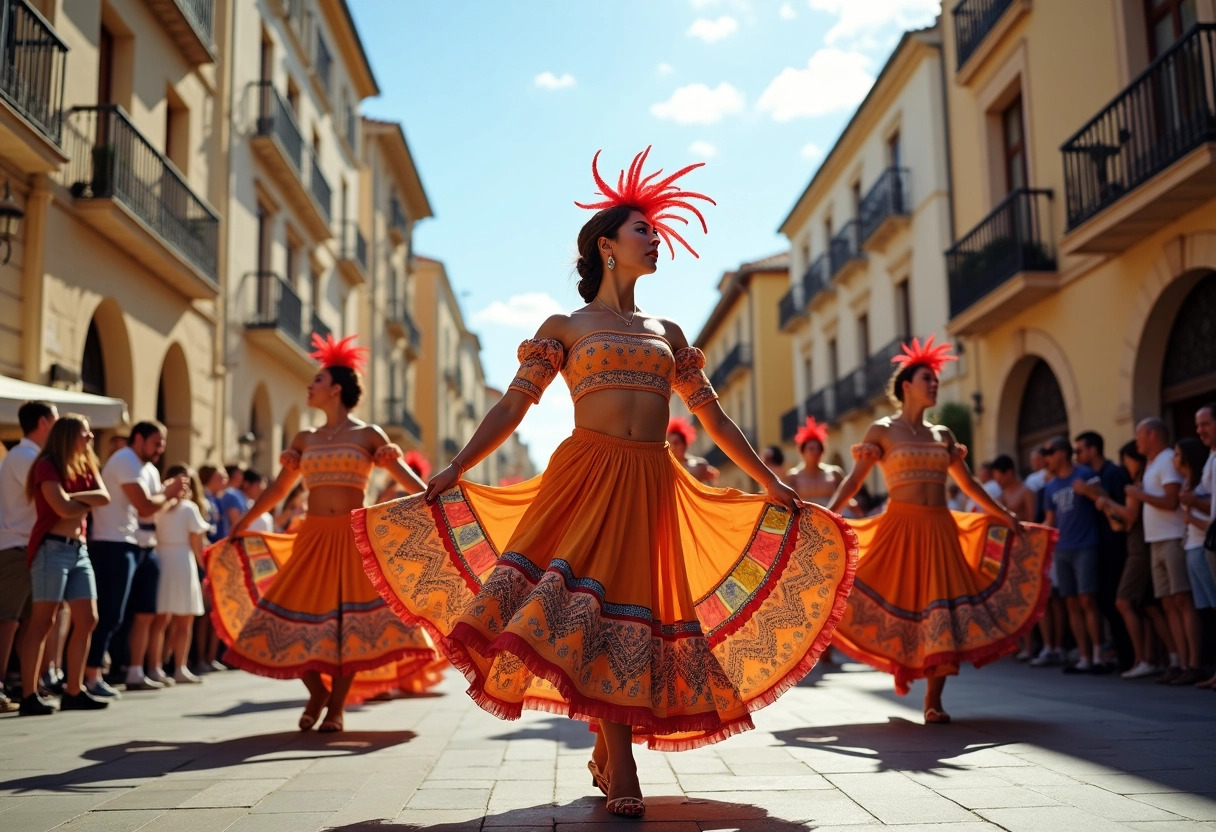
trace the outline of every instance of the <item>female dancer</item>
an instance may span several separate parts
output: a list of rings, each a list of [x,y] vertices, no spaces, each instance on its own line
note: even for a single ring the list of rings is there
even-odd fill
[[[947,343],[934,347],[932,335],[923,346],[914,338],[893,361],[899,365],[887,390],[899,413],[875,421],[854,451],[855,465],[828,507],[833,511],[844,506],[857,491],[876,462],[880,465],[891,497],[883,514],[849,522],[858,535],[862,552],[854,592],[833,644],[856,659],[893,674],[897,694],[907,694],[912,679],[927,678],[924,713],[926,723],[950,722],[941,702],[945,681],[966,660],[978,667],[1017,649],[1018,638],[1032,628],[1046,602],[1049,585],[1047,577],[1056,532],[1044,527],[1027,527],[989,496],[964,463],[965,452],[947,427],[925,422],[924,411],[936,403],[940,367],[952,357]],[[946,506],[946,473],[989,514],[952,513]]]
[[[32,609],[27,632],[20,646],[23,694],[20,715],[47,715],[54,710],[38,697],[37,685],[44,644],[62,602],[66,602],[71,613],[72,631],[66,647],[66,674],[60,709],[97,710],[107,708],[107,700],[93,697],[83,686],[83,672],[92,632],[97,623],[96,582],[86,546],[86,516],[93,508],[109,504],[110,496],[98,472],[98,461],[92,446],[93,434],[86,418],[77,414],[64,414],[55,422],[27,477],[26,494],[35,507],[36,518],[29,542],[27,561],[30,569],[32,588]]]
[[[823,464],[822,459],[827,441],[827,425],[818,422],[812,417],[807,417],[805,425],[796,432],[794,440],[803,461],[802,465],[789,471],[785,481],[804,500],[821,505],[828,505],[844,477],[844,470],[834,465]]]
[[[672,454],[693,477],[702,483],[711,484],[718,479],[719,471],[702,458],[688,455],[687,451],[696,439],[696,430],[688,420],[680,417],[672,417],[668,423],[666,439]]]
[[[643,151],[613,191],[592,168],[604,199],[578,236],[579,291],[587,305],[570,314],[553,316],[519,350],[520,372],[451,465],[430,480],[425,501],[409,498],[355,512],[356,532],[369,575],[403,619],[423,621],[471,684],[469,693],[480,706],[501,718],[516,719],[524,706],[596,722],[597,740],[589,768],[615,814],[637,816],[645,812],[630,741],[669,751],[700,747],[751,727],[750,712],[773,701],[807,672],[828,642],[851,583],[855,549],[841,520],[820,509],[802,506],[794,493],[765,468],[734,423],[724,414],[703,370],[704,358],[671,320],[642,314],[634,301],[637,280],[656,271],[660,239],[683,241],[665,223],[700,196],[671,185],[696,164],[656,182],[658,174],[642,177]],[[575,404],[575,433],[559,446],[540,478],[497,489],[461,481],[461,475],[505,441],[560,370]],[[720,448],[767,490],[768,498],[701,485],[677,462],[665,442],[671,390],[677,391]]]
[[[363,572],[350,527],[350,512],[362,505],[372,467],[380,464],[402,487],[417,493],[424,484],[401,464],[401,452],[376,425],[365,424],[348,415],[363,393],[359,371],[367,350],[352,346],[353,335],[338,341],[312,336],[321,368],[308,387],[308,404],[326,414],[324,426],[299,432],[281,458],[281,473],[232,528],[228,542],[208,549],[208,582],[214,597],[213,618],[221,638],[229,647],[223,661],[251,672],[275,678],[302,678],[310,696],[298,726],[307,731],[327,709],[319,731],[342,731],[348,692],[360,701],[385,690],[411,685],[410,675],[437,657],[423,629],[402,624],[376,593]],[[297,535],[263,533],[244,535],[251,521],[284,499],[301,477],[309,491],[308,512]]]

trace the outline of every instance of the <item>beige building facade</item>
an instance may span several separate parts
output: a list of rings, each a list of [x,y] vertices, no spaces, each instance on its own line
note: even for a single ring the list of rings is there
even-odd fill
[[[1216,396],[1216,73],[1216,5],[1210,0],[1079,0],[1063,3],[949,1],[943,4],[943,32],[954,194],[954,244],[946,253],[950,295],[950,330],[966,348],[965,383],[978,408],[976,443],[983,454],[1012,453],[1025,463],[1031,450],[1052,435],[1097,430],[1107,438],[1108,456],[1132,436],[1137,419],[1162,414],[1178,436],[1193,435],[1193,411]]]
[[[743,265],[723,275],[718,285],[719,299],[693,344],[706,354],[706,371],[725,411],[736,422],[751,445],[759,450],[769,445],[781,445],[781,415],[793,402],[791,336],[778,328],[778,301],[789,285],[789,254],[784,253]],[[716,446],[702,429],[690,452],[706,459],[721,472],[716,485],[754,491],[758,486]]]
[[[780,438],[795,465],[798,461],[792,438],[808,415],[830,425],[825,461],[849,468],[849,445],[859,441],[873,419],[892,412],[885,393],[901,343],[911,337],[944,336],[949,315],[946,271],[941,252],[950,244],[950,178],[942,81],[942,43],[936,27],[906,33],[852,119],[779,229],[790,240],[791,279],[779,303],[779,325],[792,341],[792,394],[780,420]],[[940,403],[965,399],[958,366],[948,366],[942,377]],[[870,487],[881,487],[878,472]]]

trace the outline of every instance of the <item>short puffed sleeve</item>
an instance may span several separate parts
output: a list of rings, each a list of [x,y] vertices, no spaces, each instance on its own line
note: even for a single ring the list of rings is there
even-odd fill
[[[396,443],[388,443],[378,448],[374,454],[373,458],[376,465],[383,467],[393,462],[401,459],[403,455],[402,449]]]
[[[675,378],[672,389],[681,397],[690,413],[707,403],[718,398],[704,370],[706,360],[703,352],[695,347],[683,347],[675,352]]]
[[[881,446],[875,443],[870,443],[865,442],[855,444],[851,446],[851,455],[855,461],[867,461],[876,462],[882,458],[883,454],[883,450]]]
[[[299,469],[301,458],[301,453],[293,448],[288,448],[280,453],[279,461],[282,468],[293,472]]]
[[[539,403],[542,393],[555,377],[564,364],[565,350],[560,341],[549,339],[527,339],[520,344],[517,354],[520,366],[515,377],[507,388],[520,391],[535,404]]]

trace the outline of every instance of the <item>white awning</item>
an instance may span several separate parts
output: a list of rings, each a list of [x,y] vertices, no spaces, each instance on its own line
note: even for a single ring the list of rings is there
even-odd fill
[[[0,375],[0,425],[18,425],[18,410],[23,403],[32,400],[42,400],[56,404],[60,412],[76,412],[88,418],[93,429],[107,429],[127,424],[129,420],[127,406],[122,399],[101,396],[35,384]]]

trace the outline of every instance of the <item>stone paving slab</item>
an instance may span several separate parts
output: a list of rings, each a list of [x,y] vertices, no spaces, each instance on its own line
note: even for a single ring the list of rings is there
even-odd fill
[[[585,767],[594,738],[585,725],[545,714],[529,714],[515,722],[502,722],[477,709],[463,693],[464,681],[451,673],[436,694],[351,708],[343,734],[300,733],[293,726],[303,702],[302,686],[232,672],[210,675],[203,686],[127,696],[102,714],[70,713],[39,719],[0,716],[0,831],[41,832],[45,830],[205,832],[419,832],[540,832],[668,832],[791,832],[808,829],[976,832],[991,830],[1216,830],[1216,720],[1209,695],[1117,680],[1073,678],[1003,662],[950,681],[945,698],[956,722],[948,726],[923,726],[914,697],[894,697],[889,678],[854,665],[817,671],[775,705],[755,714],[757,729],[711,747],[680,754],[636,751],[649,811],[642,822],[608,815]]]

